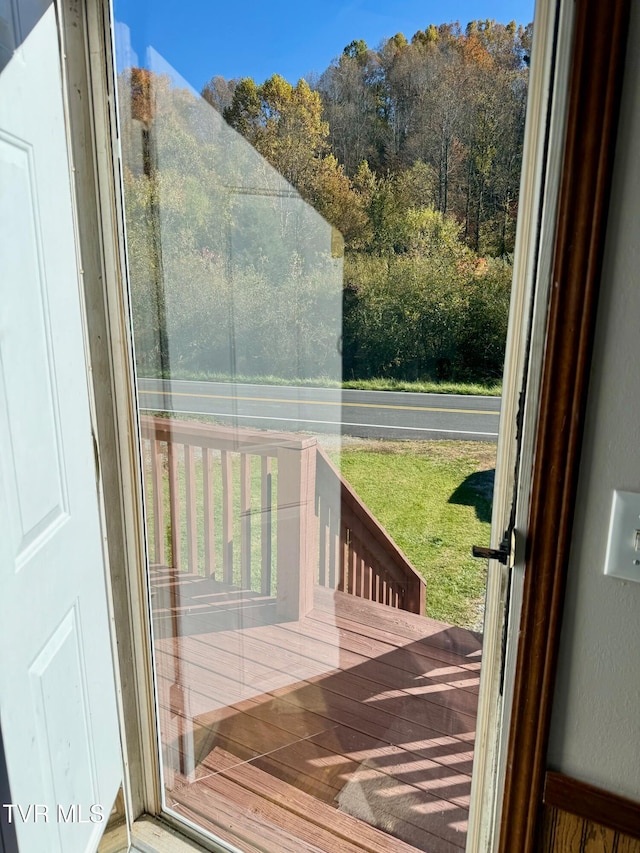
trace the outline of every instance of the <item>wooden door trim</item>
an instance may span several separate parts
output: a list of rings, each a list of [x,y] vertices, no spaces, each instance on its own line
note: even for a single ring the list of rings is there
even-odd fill
[[[570,73],[567,124],[550,297],[526,553],[522,611],[507,758],[499,849],[502,853],[534,851],[543,795],[547,750],[577,486],[612,172],[630,7],[630,0],[583,0],[576,5],[574,45]]]
[[[633,838],[640,839],[640,804],[620,796],[556,772],[546,772],[543,801],[546,806],[561,810]]]

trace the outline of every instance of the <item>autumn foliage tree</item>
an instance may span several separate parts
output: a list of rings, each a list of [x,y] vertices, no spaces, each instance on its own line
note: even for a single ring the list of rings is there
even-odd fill
[[[315,261],[313,272],[298,249],[285,249],[295,219],[300,235],[303,221],[286,200],[229,201],[228,188],[242,184],[242,168],[222,156],[220,116],[335,230],[330,252],[335,259],[344,245],[342,354],[344,376],[486,380],[499,378],[503,363],[524,129],[531,28],[487,20],[470,22],[464,31],[458,24],[429,25],[409,38],[399,32],[372,49],[362,40],[353,40],[322,74],[292,84],[276,74],[266,80],[210,78],[200,100],[142,69],[130,69],[120,77],[141,141],[129,149],[124,178],[127,202],[137,224],[130,226],[131,266],[138,276],[132,299],[148,335],[138,334],[140,359],[166,373],[168,360],[149,355],[154,347],[169,348],[161,333],[162,313],[154,327],[144,318],[143,304],[149,293],[161,308],[168,298],[184,339],[180,370],[234,372],[240,361],[230,360],[222,331],[241,317],[255,354],[244,357],[244,371],[256,374],[269,361],[274,371],[291,378],[325,370],[316,358],[293,370],[295,345],[273,349],[274,327],[286,338],[285,315],[273,304],[275,287],[286,278],[289,303],[305,320],[297,339],[322,344],[321,306],[332,260]],[[282,245],[267,237],[273,217],[281,217]],[[229,274],[229,233],[237,270]],[[161,245],[160,230],[171,236],[168,248]]]

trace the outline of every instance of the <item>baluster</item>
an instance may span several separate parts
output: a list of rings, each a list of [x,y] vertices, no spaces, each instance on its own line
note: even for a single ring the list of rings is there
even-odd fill
[[[189,571],[195,574],[198,572],[198,538],[195,479],[194,450],[193,445],[184,445],[185,485],[186,518],[187,538],[187,555]]]
[[[240,459],[240,497],[241,529],[241,586],[249,591],[252,587],[251,568],[251,458],[247,453],[242,453]]]
[[[271,596],[272,545],[272,461],[270,457],[264,455],[261,459],[261,594]]]
[[[331,589],[335,588],[336,565],[337,554],[339,547],[339,532],[340,512],[334,503],[330,508],[329,525],[329,556],[328,579],[327,584]]]
[[[181,547],[181,533],[180,504],[178,470],[178,462],[175,450],[175,446],[172,441],[167,441],[168,453],[169,487],[170,518],[171,534],[171,564],[174,569],[180,570],[182,566]]]
[[[355,593],[354,586],[356,565],[359,559],[358,549],[359,551],[359,542],[358,547],[352,530],[351,532],[351,543],[350,554],[347,577],[346,580],[346,592],[352,595]]]
[[[203,495],[204,530],[204,546],[205,574],[215,579],[214,509],[213,494],[213,480],[211,466],[212,461],[210,448],[202,448],[202,457]]]
[[[327,586],[327,540],[329,533],[329,511],[327,499],[323,495],[320,499],[319,530],[319,565],[318,582],[320,586]]]
[[[336,586],[338,590],[344,591],[345,587],[346,574],[349,560],[350,544],[349,546],[350,532],[345,522],[341,518],[340,525],[340,555],[339,574]]]
[[[382,602],[381,601],[381,592],[380,577],[379,568],[376,567],[372,581],[372,600],[378,603]]]
[[[222,450],[221,455],[222,495],[222,537],[223,559],[223,581],[228,584],[233,584],[233,492],[231,458],[230,452]]]
[[[365,551],[362,567],[362,596],[364,599],[371,600],[371,585],[372,563],[373,561],[371,555]]]
[[[358,597],[362,597],[363,565],[364,567],[364,546],[359,553],[355,568],[355,574],[353,594]]]
[[[161,442],[153,438],[149,440],[150,447],[152,483],[154,531],[154,559],[156,564],[165,565],[166,560],[165,549],[164,491],[163,484],[163,456]]]

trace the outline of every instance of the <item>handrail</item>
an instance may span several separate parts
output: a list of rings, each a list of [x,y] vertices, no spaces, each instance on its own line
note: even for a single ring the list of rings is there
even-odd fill
[[[154,416],[142,415],[140,419],[142,437],[201,447],[236,452],[246,452],[255,455],[276,457],[278,448],[283,447],[301,449],[316,445],[317,441],[314,437],[299,437],[293,434],[222,426],[217,424],[181,420]]]
[[[316,464],[316,491],[320,524],[320,567],[318,580],[321,585],[333,587],[358,596],[423,615],[426,607],[426,583],[388,533],[341,475],[322,448],[318,446]],[[338,517],[340,528],[339,535],[336,531]],[[339,508],[335,503],[339,495]],[[335,537],[339,536],[339,546]]]

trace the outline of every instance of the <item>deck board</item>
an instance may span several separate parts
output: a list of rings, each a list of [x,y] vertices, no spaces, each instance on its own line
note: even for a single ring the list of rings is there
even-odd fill
[[[421,849],[430,853],[459,853],[464,848],[468,815],[481,644],[479,635],[342,593],[316,588],[313,610],[300,621],[278,621],[272,598],[233,589],[209,579],[161,569],[154,585],[155,656],[163,747],[167,767],[167,800],[174,809],[238,845],[269,851],[404,853]]]
[[[418,677],[424,685],[433,685],[433,693],[442,692],[448,688],[461,687],[460,697],[463,702],[466,693],[477,694],[478,682],[478,674],[463,667],[447,665],[437,658],[423,653],[421,649],[397,647],[366,636],[353,630],[337,625],[340,648],[340,669],[351,669],[373,659],[377,660],[376,669],[376,678],[387,685],[404,688]],[[314,646],[309,640],[318,640],[318,645],[322,644],[326,631],[324,624],[315,620],[313,611],[305,622],[305,634],[307,641],[308,654],[313,654]],[[472,706],[477,702],[475,696],[470,696],[469,700]],[[393,660],[392,664],[385,664],[386,659]],[[269,633],[265,628],[265,637]]]
[[[424,665],[437,667],[434,676],[441,671],[441,679],[457,673],[462,677],[473,679],[474,686],[464,686],[477,693],[479,662],[475,660],[473,652],[467,661],[467,652],[456,653],[442,647],[438,644],[431,646],[420,641],[407,650],[407,638],[392,634],[374,625],[366,625],[333,613],[329,613],[317,607],[309,615],[309,621],[317,622],[321,625],[333,625],[341,630],[346,638],[351,638],[352,643],[362,643],[362,653],[366,653],[363,649],[368,648],[376,654],[382,654],[395,648],[406,653],[408,659],[421,666],[420,661],[424,658]],[[397,659],[404,660],[404,654]],[[408,666],[409,670],[413,670],[413,666]]]
[[[269,800],[291,811],[296,815],[319,826],[331,826],[334,834],[344,841],[352,843],[354,838],[358,838],[358,850],[366,850],[372,853],[409,853],[414,849],[396,838],[390,843],[388,836],[348,815],[342,813],[337,809],[318,803],[315,798],[248,764],[237,764],[230,755],[220,750],[214,750],[207,762],[208,766],[243,785],[246,789],[262,796],[266,796]]]

